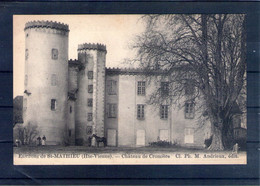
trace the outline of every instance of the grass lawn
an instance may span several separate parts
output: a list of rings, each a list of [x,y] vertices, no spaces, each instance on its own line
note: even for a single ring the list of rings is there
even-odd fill
[[[14,153],[20,153],[24,154],[39,153],[141,153],[158,152],[165,153],[170,152],[168,153],[179,152],[198,152],[203,153],[213,152],[206,149],[199,149],[183,147],[96,147],[76,146],[27,146],[23,146],[21,147],[14,147]],[[225,152],[229,152],[231,151],[227,151]]]

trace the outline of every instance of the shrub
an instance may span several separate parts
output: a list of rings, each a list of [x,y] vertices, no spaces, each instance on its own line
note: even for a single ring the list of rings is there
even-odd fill
[[[238,143],[239,149],[240,150],[244,151],[245,149],[246,151],[246,138],[240,138],[236,140],[235,139],[235,143]]]
[[[173,147],[177,146],[177,143],[175,142],[173,143],[168,141],[160,140],[155,142],[151,142],[150,141],[149,146],[156,147]]]
[[[29,122],[28,125],[27,124],[24,128],[24,140],[25,144],[26,144],[30,145],[35,144],[36,137],[39,135],[39,131],[37,130],[38,126],[36,125],[34,125]]]
[[[207,148],[211,145],[212,141],[212,134],[211,137],[207,139],[205,139],[204,144],[205,144],[205,148]]]
[[[14,128],[14,143],[17,140],[19,140],[22,146],[23,145],[35,145],[36,138],[39,133],[40,132],[36,129],[38,128],[37,125],[34,125],[29,122],[27,125],[16,125]]]

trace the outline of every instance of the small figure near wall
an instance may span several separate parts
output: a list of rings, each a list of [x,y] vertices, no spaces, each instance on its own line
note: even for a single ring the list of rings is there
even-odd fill
[[[20,147],[20,140],[18,139],[16,139],[15,143],[17,147]]]
[[[42,139],[42,145],[45,146],[46,144],[46,139],[45,134]]]
[[[41,137],[40,136],[37,138],[38,142],[38,146],[41,146]]]
[[[238,153],[239,147],[237,142],[233,147],[233,151],[234,153]]]

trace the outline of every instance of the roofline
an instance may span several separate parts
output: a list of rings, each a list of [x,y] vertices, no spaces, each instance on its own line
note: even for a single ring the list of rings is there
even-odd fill
[[[165,74],[165,72],[160,70],[149,70],[138,68],[106,68],[106,74],[109,75],[160,75]]]

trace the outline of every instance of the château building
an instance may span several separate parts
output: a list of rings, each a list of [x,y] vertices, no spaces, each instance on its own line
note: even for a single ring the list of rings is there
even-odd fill
[[[47,139],[46,145],[57,145],[65,143],[73,145],[88,145],[90,135],[95,134],[101,137],[107,137],[107,146],[127,146],[131,147],[144,146],[148,146],[150,142],[155,142],[159,140],[172,142],[181,145],[204,147],[204,140],[210,137],[210,125],[207,121],[203,126],[198,123],[198,118],[200,114],[197,114],[196,102],[185,102],[185,98],[179,103],[173,105],[163,101],[160,105],[151,105],[147,104],[147,100],[153,91],[159,87],[165,95],[169,93],[168,81],[163,82],[159,81],[160,72],[155,72],[151,74],[154,80],[150,83],[146,82],[145,75],[141,69],[130,69],[106,68],[106,46],[101,44],[82,44],[78,45],[78,59],[74,60],[68,60],[68,49],[69,29],[68,25],[60,23],[48,21],[35,21],[26,23],[25,28],[25,89],[23,99],[23,119],[25,125],[29,123],[38,126],[39,136],[45,135]]]

